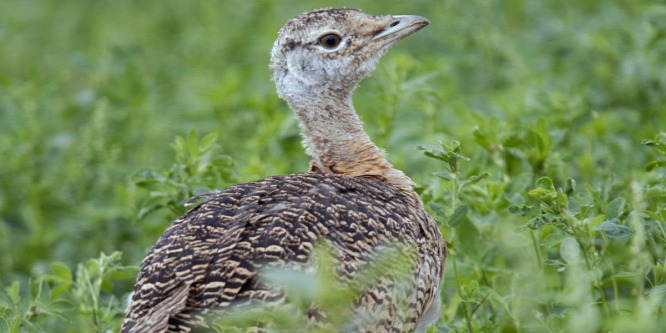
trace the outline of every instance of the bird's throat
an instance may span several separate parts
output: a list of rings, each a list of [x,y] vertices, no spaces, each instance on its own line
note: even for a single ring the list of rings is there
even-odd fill
[[[291,98],[287,100],[299,118],[305,145],[308,153],[312,160],[311,169],[321,172],[343,174],[352,177],[366,176],[379,178],[389,183],[411,190],[413,183],[403,172],[394,168],[388,161],[385,155],[371,140],[363,129],[362,124],[353,107],[350,96],[336,96],[332,93],[323,92],[317,99]]]

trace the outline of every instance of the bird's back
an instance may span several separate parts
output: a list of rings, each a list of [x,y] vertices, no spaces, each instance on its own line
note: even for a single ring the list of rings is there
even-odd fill
[[[202,315],[214,311],[221,315],[232,306],[273,304],[285,301],[284,292],[261,281],[258,274],[262,269],[294,264],[310,264],[315,245],[322,242],[330,247],[339,283],[357,283],[357,277],[385,249],[394,247],[404,251],[412,261],[403,288],[393,275],[379,277],[357,296],[355,308],[351,309],[348,331],[414,331],[419,321],[439,305],[436,299],[446,256],[446,250],[436,223],[428,216],[414,196],[375,178],[358,177],[354,178],[335,174],[309,173],[274,177],[233,186],[222,192],[208,194],[198,198],[202,203],[172,224],[150,251],[142,265],[122,332],[179,332],[202,323]]]

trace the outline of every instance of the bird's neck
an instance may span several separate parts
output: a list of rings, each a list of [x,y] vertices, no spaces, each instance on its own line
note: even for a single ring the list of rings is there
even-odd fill
[[[293,95],[286,99],[299,118],[305,145],[308,153],[312,160],[310,169],[326,173],[334,173],[346,175],[353,177],[366,176],[375,177],[397,186],[411,191],[413,183],[403,172],[394,168],[388,161],[383,151],[376,146],[363,129],[362,124],[352,105],[350,94],[336,94],[335,92],[324,91],[314,94],[317,98],[313,99],[312,91],[307,98]]]

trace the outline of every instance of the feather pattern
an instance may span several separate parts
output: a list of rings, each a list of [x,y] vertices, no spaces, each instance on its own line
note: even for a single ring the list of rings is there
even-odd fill
[[[382,246],[394,244],[414,249],[414,265],[406,295],[400,295],[393,281],[380,281],[381,287],[366,291],[358,297],[355,313],[362,314],[350,320],[350,331],[414,331],[419,320],[437,296],[445,262],[446,250],[436,223],[425,212],[418,202],[397,188],[375,178],[351,177],[332,174],[309,173],[284,176],[276,176],[231,187],[226,191],[205,195],[205,201],[176,221],[155,245],[143,262],[130,308],[121,332],[188,332],[193,326],[205,325],[202,315],[212,310],[222,314],[232,306],[281,302],[284,297],[281,291],[266,285],[257,276],[262,268],[283,266],[286,262],[308,264],[316,242],[325,241],[331,246],[336,269],[341,280],[352,281]],[[407,314],[398,317],[400,306],[395,299],[407,300]]]

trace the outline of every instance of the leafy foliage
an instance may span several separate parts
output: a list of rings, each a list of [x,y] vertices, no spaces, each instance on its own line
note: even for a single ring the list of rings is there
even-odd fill
[[[431,19],[431,26],[397,45],[379,64],[377,72],[360,86],[354,101],[371,137],[390,153],[391,162],[421,184],[418,190],[428,210],[440,223],[451,252],[442,293],[442,316],[433,331],[572,331],[657,332],[666,325],[666,231],[666,6],[663,1],[461,0],[407,2],[363,0],[353,4],[371,13],[421,14]],[[280,26],[293,15],[319,7],[350,5],[343,1],[308,0],[291,2],[220,0],[184,1],[0,1],[0,46],[0,56],[0,195],[0,331],[26,332],[118,331],[139,261],[192,195],[275,174],[301,172],[307,169],[297,123],[288,107],[277,99],[267,66],[267,53]],[[273,316],[280,328],[297,327],[306,302],[316,298],[332,308],[353,299],[318,278],[304,278],[283,272],[284,287],[305,285],[302,302]]]
[[[110,255],[102,253],[99,257],[77,265],[75,276],[66,264],[55,261],[51,263],[51,273],[28,282],[28,290],[26,294],[21,294],[21,285],[17,280],[0,292],[0,316],[4,321],[9,332],[21,332],[22,327],[31,331],[42,331],[57,327],[59,331],[75,331],[102,332],[117,330],[122,319],[123,302],[113,295],[114,282],[133,278],[137,273],[136,267],[120,265],[121,252],[115,252]]]
[[[162,172],[152,169],[143,169],[136,173],[132,179],[138,187],[149,191],[149,195],[138,213],[138,218],[144,218],[147,214],[162,208],[169,208],[175,217],[183,214],[185,210],[183,203],[193,196],[207,192],[212,188],[224,188],[235,180],[232,169],[236,165],[229,156],[221,154],[216,143],[217,133],[208,134],[200,140],[197,131],[193,129],[188,132],[186,138],[178,137],[172,145],[176,154],[176,161],[168,171]]]

